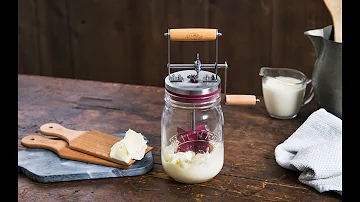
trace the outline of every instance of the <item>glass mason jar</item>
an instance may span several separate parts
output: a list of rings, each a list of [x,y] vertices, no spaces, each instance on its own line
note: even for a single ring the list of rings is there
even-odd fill
[[[164,96],[165,104],[161,120],[161,159],[162,165],[166,173],[173,179],[179,182],[191,184],[204,182],[209,180],[216,176],[222,169],[224,161],[224,140],[223,133],[224,119],[222,109],[220,104],[221,98],[221,88],[214,88],[213,92],[199,95],[186,95],[171,91],[166,87]]]

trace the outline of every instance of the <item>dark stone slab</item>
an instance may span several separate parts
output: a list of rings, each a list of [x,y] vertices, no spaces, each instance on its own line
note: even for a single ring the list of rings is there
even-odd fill
[[[26,148],[26,149],[18,152],[18,171],[23,173],[32,180],[43,183],[61,182],[66,181],[82,180],[104,178],[109,178],[141,175],[151,171],[153,164],[153,159],[151,151],[146,154],[143,159],[134,163],[129,169],[125,170],[117,168],[71,160],[61,158],[55,153],[46,149]],[[112,134],[116,136],[124,137],[125,133],[120,133],[118,134]]]

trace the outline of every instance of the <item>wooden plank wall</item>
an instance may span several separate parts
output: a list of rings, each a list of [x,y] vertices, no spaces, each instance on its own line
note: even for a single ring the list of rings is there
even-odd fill
[[[202,27],[209,28],[218,28],[223,35],[219,40],[219,63],[229,63],[227,93],[235,93],[262,95],[261,86],[261,79],[258,75],[260,67],[265,66],[294,68],[300,70],[311,78],[315,57],[315,53],[310,41],[303,33],[307,30],[321,28],[332,24],[331,17],[322,0],[176,0],[172,1],[162,0],[54,0],[18,0],[18,20],[19,58],[18,73],[115,82],[157,86],[164,87],[164,79],[167,75],[167,41],[163,34],[170,28]],[[199,52],[202,63],[215,63],[215,42],[171,42],[171,63],[192,63]],[[219,74],[223,79],[223,69]]]

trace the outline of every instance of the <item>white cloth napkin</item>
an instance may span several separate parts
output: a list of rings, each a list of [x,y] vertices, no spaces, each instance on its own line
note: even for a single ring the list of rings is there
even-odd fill
[[[327,111],[323,108],[321,108],[311,114],[301,126],[288,138],[282,143],[275,148],[275,158],[277,163],[284,168],[297,171],[302,171],[298,179],[302,183],[315,188],[318,192],[334,191],[342,195],[342,120]]]

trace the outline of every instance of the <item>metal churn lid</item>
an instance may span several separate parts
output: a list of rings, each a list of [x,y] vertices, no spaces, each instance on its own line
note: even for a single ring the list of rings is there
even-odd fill
[[[215,94],[221,91],[222,88],[221,83],[221,79],[218,74],[218,68],[225,68],[224,94],[226,95],[226,71],[228,66],[226,62],[223,64],[218,64],[218,37],[221,36],[217,29],[213,29],[205,28],[201,29],[193,28],[188,28],[184,29],[170,29],[164,35],[168,37],[168,75],[165,79],[165,89],[171,94],[187,98],[204,98]],[[210,41],[215,40],[216,47],[215,52],[215,64],[202,64],[200,60],[200,56],[198,52],[194,64],[170,64],[170,41]],[[188,70],[177,71],[172,73],[171,70],[175,68],[190,69]],[[215,69],[215,72],[206,71],[202,70],[205,68],[211,68]]]

